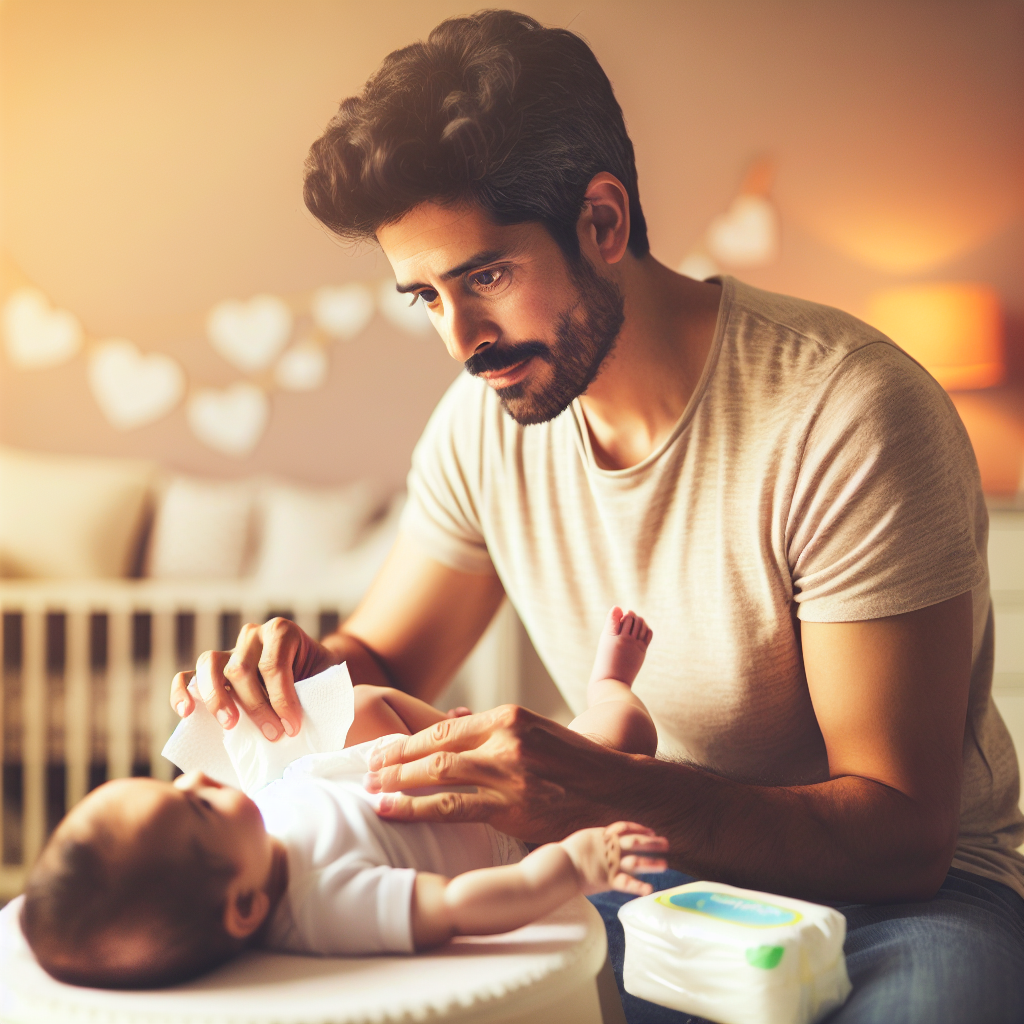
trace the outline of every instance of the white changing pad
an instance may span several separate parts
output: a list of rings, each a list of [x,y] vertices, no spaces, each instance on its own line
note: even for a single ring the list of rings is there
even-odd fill
[[[546,917],[516,931],[497,936],[460,937],[432,952],[409,956],[342,958],[312,957],[252,951],[201,979],[167,989],[148,992],[123,992],[73,987],[53,980],[37,965],[18,924],[21,896],[0,910],[0,1020],[7,1024],[265,1024],[348,1024],[441,1019],[479,1024],[554,1021],[564,1024],[589,1024],[604,1021],[623,1020],[612,980],[613,1006],[608,998],[606,977],[599,1001],[596,977],[606,957],[606,935],[599,914],[580,896]]]

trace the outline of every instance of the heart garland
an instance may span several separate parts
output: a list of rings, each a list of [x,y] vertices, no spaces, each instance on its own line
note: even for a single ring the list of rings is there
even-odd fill
[[[110,339],[97,344],[90,353],[88,364],[89,385],[101,409],[110,423],[120,430],[130,430],[152,422],[162,417],[177,405],[185,392],[185,374],[180,365],[169,356],[158,353],[143,355],[130,341],[123,339]]]
[[[40,369],[58,365],[72,358],[82,346],[83,332],[78,320],[68,311],[52,309],[46,296],[40,291],[30,288],[22,288],[13,293],[3,308],[3,324],[7,354],[13,364],[20,369]]]
[[[236,383],[225,389],[194,387],[186,407],[186,420],[198,440],[225,455],[240,457],[252,452],[264,433],[271,414],[268,393],[275,388],[298,392],[311,391],[323,385],[328,373],[328,346],[339,340],[352,340],[366,327],[377,308],[397,327],[417,335],[431,326],[419,303],[410,310],[408,297],[397,294],[393,280],[381,284],[376,293],[363,283],[321,287],[308,296],[296,296],[288,300],[272,295],[258,295],[246,301],[225,300],[212,308],[206,320],[208,342],[228,363],[255,379]],[[155,422],[178,406],[188,390],[185,372],[179,363],[163,353],[143,353],[128,339],[89,339],[78,320],[67,310],[53,308],[44,292],[26,285],[11,292],[4,303],[0,319],[8,359],[17,369],[34,370],[66,363],[85,346],[87,383],[103,415],[117,430],[130,430]],[[301,339],[288,346],[297,320],[308,325]]]
[[[777,211],[769,197],[775,166],[770,158],[760,158],[750,165],[738,192],[726,211],[712,219],[703,237],[677,267],[677,272],[700,281],[719,274],[719,263],[734,267],[767,266],[777,258],[779,250],[779,220]]]
[[[265,392],[254,384],[242,381],[234,384],[225,389],[202,389],[196,392],[188,403],[186,413],[189,424],[194,434],[208,446],[226,455],[240,457],[250,453],[261,438],[269,417],[269,401]]]

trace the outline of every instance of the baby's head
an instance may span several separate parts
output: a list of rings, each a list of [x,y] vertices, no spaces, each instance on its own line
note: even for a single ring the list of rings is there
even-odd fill
[[[137,988],[165,986],[201,974],[230,958],[246,944],[267,917],[280,887],[283,862],[266,832],[258,808],[248,797],[197,772],[179,777],[173,784],[142,778],[115,780],[97,788],[70,812],[55,831],[29,876],[21,919],[23,931],[41,966],[57,980],[96,987]]]

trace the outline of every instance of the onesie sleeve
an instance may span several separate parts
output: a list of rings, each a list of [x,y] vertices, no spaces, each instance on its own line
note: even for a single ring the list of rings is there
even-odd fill
[[[463,374],[451,386],[432,415],[414,451],[407,482],[408,498],[401,520],[401,531],[411,537],[434,559],[456,570],[483,575],[493,574],[494,570],[483,534],[479,513],[479,484],[483,470],[482,462],[483,440],[488,412],[484,384]]]
[[[359,955],[383,953],[409,953],[414,951],[411,923],[411,907],[416,871],[410,868],[399,868],[367,862],[348,855],[309,876],[304,892],[291,894],[297,951],[329,955]]]
[[[922,368],[891,343],[879,341],[847,355],[827,381],[810,416],[786,526],[787,548],[798,618],[807,621],[857,621],[900,614],[939,603],[976,587],[986,579],[987,516],[971,442],[948,396]]]

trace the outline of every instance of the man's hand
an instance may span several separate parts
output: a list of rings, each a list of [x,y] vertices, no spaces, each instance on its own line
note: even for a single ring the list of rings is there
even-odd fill
[[[583,892],[588,895],[612,889],[638,895],[647,895],[654,889],[650,884],[633,877],[636,873],[653,873],[667,870],[666,858],[652,855],[668,851],[668,840],[656,834],[653,830],[633,822],[620,821],[603,828],[590,828],[576,831],[561,842],[572,861],[580,880]]]
[[[336,652],[313,640],[294,623],[282,618],[274,618],[260,626],[249,624],[242,627],[233,651],[208,651],[199,656],[195,672],[180,672],[173,678],[169,701],[180,717],[187,717],[194,709],[194,701],[186,686],[194,675],[200,696],[223,728],[229,729],[236,725],[240,706],[270,740],[277,740],[282,734],[295,735],[301,727],[301,708],[295,690],[295,681],[316,674],[341,660]]]
[[[392,820],[485,821],[506,832],[529,842],[557,841],[580,826],[607,825],[621,817],[614,806],[623,798],[618,785],[624,763],[653,760],[611,750],[521,707],[506,705],[484,713],[442,721],[410,737],[397,740],[370,755],[367,789],[384,794],[379,814]],[[427,796],[410,796],[400,791],[436,785],[473,785],[477,793],[440,793]]]

